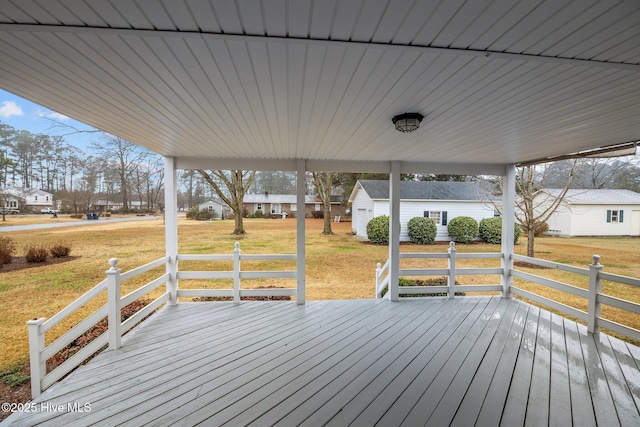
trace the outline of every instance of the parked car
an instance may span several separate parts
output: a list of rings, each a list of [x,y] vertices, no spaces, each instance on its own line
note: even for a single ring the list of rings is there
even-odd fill
[[[42,210],[41,208],[41,213],[44,214],[56,214],[60,212],[61,211],[57,209],[47,208],[43,208]]]
[[[20,213],[21,212],[17,209],[13,208],[1,208],[0,210],[0,214],[10,214],[15,215]]]
[[[88,212],[86,215],[88,220],[98,220],[99,218],[99,213],[97,212]]]

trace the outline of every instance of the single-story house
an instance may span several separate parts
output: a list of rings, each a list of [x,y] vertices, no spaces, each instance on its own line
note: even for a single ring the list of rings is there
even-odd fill
[[[556,210],[547,221],[550,233],[562,236],[640,236],[640,194],[630,190],[620,189],[570,189]],[[536,196],[535,204],[538,209],[543,209],[555,201],[563,191],[559,189],[541,189]]]
[[[436,240],[445,241],[451,240],[448,234],[447,223],[457,216],[470,216],[479,222],[483,219],[492,217],[496,215],[495,208],[491,202],[489,194],[478,185],[472,182],[409,181],[401,181],[400,186],[400,241],[410,241],[407,231],[407,222],[414,217],[429,217],[435,221],[437,228]],[[385,180],[358,180],[349,198],[352,205],[352,230],[358,236],[367,238],[366,225],[374,217],[382,215],[389,215],[389,183]]]
[[[223,212],[226,208],[226,204],[219,200],[215,199],[210,200],[205,202],[198,205],[199,211],[205,211],[205,210],[216,213],[215,218],[223,218]]]
[[[40,189],[13,187],[6,187],[1,191],[4,196],[5,203],[5,207],[15,209],[34,212],[39,212],[43,208],[50,208],[54,207],[53,194]]]
[[[282,213],[286,212],[288,217],[296,217],[298,210],[296,200],[296,195],[287,195],[263,193],[259,194],[245,194],[243,201],[244,208],[250,214],[254,214],[260,210],[265,216],[272,217],[280,217]],[[305,195],[305,217],[310,217],[314,216],[314,212],[323,212],[322,202],[319,196]],[[336,197],[332,196],[331,207],[331,216],[345,216],[345,207]]]

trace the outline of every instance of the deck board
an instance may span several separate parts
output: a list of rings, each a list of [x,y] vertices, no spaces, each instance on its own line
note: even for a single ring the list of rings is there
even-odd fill
[[[301,307],[291,302],[249,302],[183,303],[159,311],[124,337],[121,350],[105,351],[36,398],[36,405],[92,404],[90,413],[68,411],[13,414],[1,426],[168,425],[344,426],[455,425],[640,425],[640,351],[637,347],[604,334],[588,335],[584,326],[518,300],[493,297],[433,298],[406,298],[395,304],[386,300],[310,301]]]

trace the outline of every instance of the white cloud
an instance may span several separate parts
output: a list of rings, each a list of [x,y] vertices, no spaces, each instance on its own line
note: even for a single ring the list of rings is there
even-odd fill
[[[34,115],[38,117],[45,118],[57,121],[65,121],[69,119],[70,118],[62,114],[49,110],[43,109],[39,109],[34,112]]]
[[[13,101],[3,101],[0,110],[0,117],[7,118],[14,116],[22,116],[23,112],[21,108]]]

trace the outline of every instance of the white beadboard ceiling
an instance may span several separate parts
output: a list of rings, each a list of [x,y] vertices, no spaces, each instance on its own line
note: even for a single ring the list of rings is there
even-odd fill
[[[640,139],[640,0],[585,0],[219,0],[0,0],[0,87],[28,99],[169,157],[206,159],[303,159],[327,161],[382,162],[391,160],[433,164],[512,164]],[[395,131],[390,118],[402,112],[419,112],[426,116],[419,130],[407,135]]]

